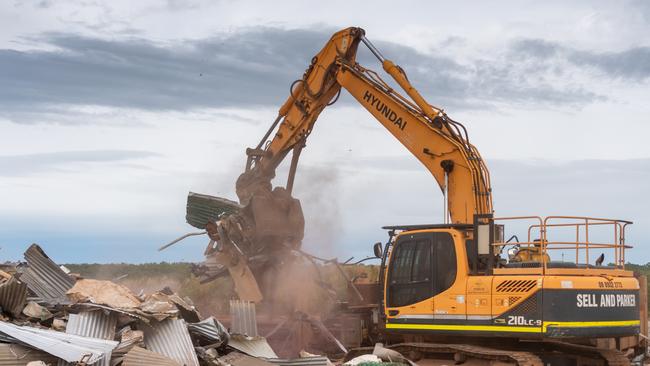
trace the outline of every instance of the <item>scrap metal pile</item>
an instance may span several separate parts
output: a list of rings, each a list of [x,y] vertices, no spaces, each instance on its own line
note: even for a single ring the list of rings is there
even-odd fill
[[[326,357],[306,354],[299,361],[280,359],[262,336],[258,336],[255,321],[254,305],[237,300],[231,302],[232,324],[230,331],[213,317],[202,318],[189,298],[182,298],[167,288],[151,294],[136,294],[124,286],[108,281],[81,278],[58,265],[37,245],[33,244],[24,254],[25,263],[1,265],[0,274],[0,365],[100,365],[104,366],[163,365],[191,366],[208,365],[280,365],[291,364],[326,365],[330,363]]]

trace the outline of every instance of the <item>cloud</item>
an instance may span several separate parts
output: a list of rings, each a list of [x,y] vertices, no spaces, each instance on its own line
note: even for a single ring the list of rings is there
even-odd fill
[[[558,43],[539,39],[527,39],[518,41],[513,44],[512,50],[513,54],[530,59],[536,59],[539,63],[544,62],[561,60],[572,64],[577,67],[589,67],[609,77],[641,81],[650,78],[650,47],[636,47],[618,52],[597,52],[574,49],[564,46]]]
[[[159,154],[146,151],[120,150],[92,150],[88,151],[65,151],[46,153],[15,155],[8,155],[0,156],[0,176],[9,177],[14,177],[31,175],[45,172],[61,170],[65,168],[69,169],[72,165],[82,163],[111,163],[122,162],[159,156]]]
[[[334,30],[326,28],[288,30],[269,27],[250,27],[204,39],[159,43],[139,38],[109,40],[75,34],[47,33],[31,39],[45,45],[46,49],[22,51],[6,49],[0,51],[0,116],[15,122],[34,121],[33,113],[63,109],[67,106],[90,105],[163,111],[172,110],[181,111],[200,108],[279,106],[287,96],[289,84],[300,76],[312,57],[328,39]],[[649,77],[650,53],[647,48],[637,48],[617,53],[597,53],[575,50],[555,43],[538,40],[521,40],[493,56],[458,62],[450,55],[421,53],[412,48],[389,42],[375,42],[384,52],[407,70],[411,79],[429,99],[437,104],[458,109],[477,108],[490,108],[499,103],[534,105],[579,106],[606,98],[587,87],[570,79],[574,69],[586,64],[617,77]],[[380,67],[365,50],[360,52],[360,60],[365,65]],[[558,55],[569,63],[556,62]]]
[[[629,257],[636,263],[650,262],[650,252],[642,244],[650,240],[650,215],[643,193],[650,184],[650,158],[642,159],[608,160],[577,160],[562,162],[539,160],[486,160],[491,175],[495,213],[498,217],[526,215],[571,215],[621,219],[635,222],[626,230],[628,242],[635,246]],[[343,178],[356,173],[351,179],[356,185],[345,179],[340,183],[348,201],[341,204],[342,220],[345,224],[342,230],[347,235],[344,239],[352,245],[362,242],[370,243],[370,238],[377,237],[377,227],[389,224],[433,223],[439,221],[442,201],[442,196],[436,183],[421,164],[408,156],[396,157],[377,156],[373,158],[352,158],[339,166],[344,170]],[[507,226],[508,233],[522,235],[521,227],[514,224]],[[308,209],[309,201],[303,201],[303,209]]]

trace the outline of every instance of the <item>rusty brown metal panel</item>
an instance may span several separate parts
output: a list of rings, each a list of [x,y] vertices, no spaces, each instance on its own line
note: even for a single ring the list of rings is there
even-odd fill
[[[182,366],[182,364],[162,355],[136,346],[125,355],[122,365],[125,366]]]
[[[27,291],[27,285],[13,277],[12,277],[0,286],[0,306],[5,311],[10,313],[15,317],[19,316],[26,303]]]
[[[42,361],[47,364],[56,365],[58,359],[51,355],[42,351],[16,344],[12,344],[0,343],[0,366],[24,366],[33,361]]]

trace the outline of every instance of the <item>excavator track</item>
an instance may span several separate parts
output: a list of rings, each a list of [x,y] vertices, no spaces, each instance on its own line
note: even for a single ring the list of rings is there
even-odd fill
[[[458,364],[462,364],[464,360],[479,360],[496,361],[513,364],[519,366],[544,366],[545,364],[540,354],[561,354],[574,357],[579,356],[584,358],[602,362],[607,366],[630,366],[630,361],[621,351],[606,349],[601,349],[589,346],[552,341],[536,343],[522,344],[524,347],[535,351],[519,351],[464,344],[424,343],[398,343],[386,347],[399,352],[405,356],[427,359],[437,359],[441,358],[456,360]],[[373,347],[363,347],[350,350],[344,359],[348,360],[364,353],[372,353]]]
[[[469,358],[513,363],[519,366],[544,366],[542,360],[534,354],[529,352],[501,350],[493,348],[462,344],[447,344],[425,343],[402,343],[389,346],[389,348],[394,349],[406,355],[413,352],[420,352],[424,354],[431,353],[439,354],[442,353],[453,354],[454,356],[461,355]]]
[[[579,355],[598,359],[599,358],[605,361],[607,366],[630,366],[630,359],[623,353],[617,350],[611,349],[605,349],[588,346],[555,341],[549,341],[544,343],[547,349],[561,352],[566,354]]]
[[[486,347],[462,344],[421,343],[400,343],[391,345],[385,347],[399,352],[407,357],[412,357],[416,354],[425,359],[435,359],[443,356],[447,359],[458,360],[458,356],[468,359],[476,359],[509,363],[519,366],[545,366],[540,358],[531,352],[504,350]],[[363,347],[350,350],[344,360],[348,360],[365,353],[372,353],[373,348],[369,347]]]

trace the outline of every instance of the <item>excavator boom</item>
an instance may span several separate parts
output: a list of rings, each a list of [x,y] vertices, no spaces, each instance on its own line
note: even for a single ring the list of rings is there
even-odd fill
[[[364,31],[359,28],[348,28],[333,35],[331,39],[315,57],[303,77],[292,84],[290,95],[279,111],[278,118],[256,148],[247,150],[249,158],[246,171],[237,182],[237,192],[242,203],[246,204],[260,185],[268,187],[270,181],[275,175],[275,169],[291,150],[298,155],[321,112],[343,88],[351,94],[431,172],[447,199],[445,204],[451,223],[470,224],[474,223],[474,215],[492,215],[492,201],[488,170],[476,148],[470,143],[465,128],[451,119],[440,109],[431,106],[412,85],[401,68],[385,58],[365,37]],[[410,100],[395,91],[375,73],[361,66],[355,61],[357,49],[360,42],[364,43],[380,61],[384,69],[406,93]],[[293,164],[286,186],[291,190],[295,173],[295,164]],[[279,121],[279,126],[275,135],[270,141],[266,140]]]

